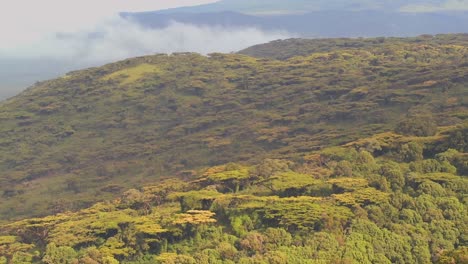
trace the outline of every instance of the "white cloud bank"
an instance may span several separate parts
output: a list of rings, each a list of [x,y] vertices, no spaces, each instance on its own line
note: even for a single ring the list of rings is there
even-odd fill
[[[154,0],[43,0],[0,0],[0,30],[2,37],[0,44],[0,58],[76,60],[77,64],[81,63],[90,64],[110,61],[152,53],[167,53],[179,51],[190,51],[202,53],[235,51],[251,45],[269,41],[275,39],[287,37],[287,33],[265,32],[252,28],[199,27],[175,22],[163,29],[148,29],[128,20],[121,18],[117,14],[122,11],[148,11],[180,6],[193,5],[216,2],[216,0],[174,0],[170,1]]]
[[[276,32],[266,32],[253,28],[202,27],[174,22],[164,29],[146,29],[136,23],[119,17],[118,12],[148,11],[181,6],[194,5],[216,2],[216,0],[99,0],[0,0],[0,31],[1,35],[0,48],[0,100],[13,95],[34,82],[55,77],[69,71],[102,64],[131,57],[157,53],[166,53],[190,51],[205,54],[213,52],[232,52],[257,44],[277,39],[290,37],[288,33]]]
[[[266,32],[253,28],[230,28],[207,26],[197,26],[175,22],[171,23],[168,27],[159,29],[144,28],[136,23],[120,18],[114,18],[98,25],[88,31],[81,31],[70,33],[62,33],[48,34],[24,44],[0,43],[0,57],[33,58],[47,58],[73,60],[87,64],[98,62],[105,62],[153,53],[167,53],[187,51],[196,52],[204,54],[212,52],[229,52],[236,51],[249,46],[274,40],[290,37],[289,33],[279,32]]]
[[[231,28],[207,26],[198,26],[174,22],[165,28],[157,29],[145,28],[134,22],[118,17],[114,17],[91,27],[70,32],[45,33],[36,35],[26,35],[30,38],[26,41],[22,39],[0,42],[0,100],[10,97],[34,82],[55,77],[69,71],[98,65],[132,57],[160,53],[187,52],[196,52],[204,54],[215,52],[233,52],[257,44],[292,37],[286,32],[267,32],[254,28]]]
[[[0,0],[0,31],[2,35],[2,40],[0,43],[0,48],[9,45],[25,44],[33,42],[49,34],[59,32],[74,33],[80,31],[90,30],[97,25],[115,16],[120,12],[128,12],[149,11],[182,6],[196,5],[216,2],[216,0],[173,0],[169,1],[163,0]]]

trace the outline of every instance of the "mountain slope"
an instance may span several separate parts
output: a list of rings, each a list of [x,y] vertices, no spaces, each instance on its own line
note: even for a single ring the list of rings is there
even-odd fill
[[[427,137],[407,136],[389,132],[359,139],[344,146],[327,148],[314,152],[297,162],[267,159],[252,166],[231,163],[199,171],[188,180],[168,179],[152,185],[126,191],[119,199],[94,205],[87,209],[4,224],[0,224],[0,263],[87,263],[167,264],[176,263],[278,263],[282,264],[311,263],[437,263],[441,264],[464,263],[468,260],[466,195],[468,166],[468,125],[451,127],[440,127],[434,136]]]
[[[268,31],[286,31],[298,37],[332,38],[337,37],[380,37],[384,36],[403,37],[415,36],[423,34],[436,34],[459,33],[468,31],[468,5],[464,2],[436,0],[432,1],[395,1],[381,0],[377,1],[357,0],[344,2],[340,0],[324,1],[314,1],[298,0],[288,1],[276,0],[272,1],[262,0],[225,0],[209,4],[148,12],[134,13],[121,13],[122,17],[139,22],[142,26],[152,28],[161,28],[174,21],[201,26],[222,27],[253,27]]]
[[[175,173],[182,177],[192,175],[190,170],[229,162],[256,162],[268,157],[297,159],[324,146],[337,145],[380,132],[391,130],[401,121],[428,118],[428,122],[441,125],[455,125],[467,118],[467,43],[461,39],[457,44],[444,43],[406,42],[389,40],[379,44],[379,40],[372,40],[378,44],[363,48],[323,48],[327,51],[281,61],[234,54],[213,54],[207,57],[195,54],[156,55],[131,59],[97,68],[74,72],[58,79],[40,83],[16,97],[0,104],[0,189],[2,197],[0,201],[0,214],[3,219],[23,217],[80,208],[100,200],[113,198],[124,189],[150,182],[157,182],[160,177]],[[333,46],[332,40],[323,42],[324,46]]]
[[[371,49],[378,47],[383,47],[387,46],[390,50],[393,45],[401,44],[422,45],[433,45],[437,46],[443,44],[447,45],[466,46],[468,41],[468,34],[442,34],[434,36],[428,35],[424,35],[416,37],[402,38],[383,38],[385,37],[364,39],[341,38],[329,39],[293,39],[274,41],[269,43],[261,44],[250,47],[238,52],[240,54],[261,58],[266,58],[283,60],[298,56],[305,56],[312,53],[327,52],[342,50]]]

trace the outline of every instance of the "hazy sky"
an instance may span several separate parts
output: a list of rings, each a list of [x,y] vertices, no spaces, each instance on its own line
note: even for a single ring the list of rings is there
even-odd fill
[[[0,0],[0,100],[12,96],[36,81],[52,78],[66,72],[132,57],[157,53],[167,53],[188,51],[202,53],[238,51],[249,46],[291,36],[284,32],[264,32],[255,28],[244,28],[202,27],[174,22],[165,28],[153,29],[145,28],[136,23],[119,17],[118,12],[152,11],[182,6],[195,5],[217,2],[216,0]]]
[[[468,0],[446,0],[444,1],[436,1],[440,3],[436,4],[432,3],[428,3],[420,4],[422,3],[414,4],[410,2],[409,0],[407,5],[402,7],[400,11],[411,12],[426,12],[449,11],[468,11]]]
[[[0,49],[4,48],[9,48],[34,42],[48,34],[59,32],[63,33],[90,30],[97,24],[113,16],[122,11],[146,11],[170,8],[179,6],[194,5],[216,2],[215,0],[109,0],[0,0],[0,31],[2,35],[2,40],[0,43]]]
[[[191,51],[205,53],[217,51],[222,52],[236,51],[251,45],[272,40],[284,36],[273,32],[263,32],[253,29],[231,29],[212,27],[195,27],[191,25],[174,24],[164,29],[152,29],[144,28],[136,23],[120,18],[117,13],[125,11],[150,11],[182,6],[195,5],[217,2],[216,0],[70,0],[0,0],[0,30],[3,41],[0,41],[0,58],[22,58],[73,60],[85,65],[110,61],[147,54],[163,52],[168,53],[182,51]]]
[[[206,4],[217,0],[0,0],[0,99],[13,95],[33,82],[54,77],[69,71],[115,61],[126,58],[157,53],[166,53],[188,51],[203,53],[237,51],[246,47],[282,38],[296,37],[288,32],[277,32],[265,31],[255,28],[225,28],[217,26],[198,26],[187,24],[173,23],[165,28],[152,29],[143,27],[136,23],[119,17],[118,12],[149,11],[184,6]],[[432,0],[423,5],[421,1],[408,0],[401,11],[414,12],[426,12],[456,10],[468,10],[468,0]]]
[[[56,51],[56,46],[50,42],[58,42],[54,39],[58,34],[74,34],[76,39],[77,34],[82,34],[99,31],[104,27],[109,28],[109,24],[118,24],[116,16],[121,11],[148,11],[190,5],[197,5],[215,2],[217,0],[0,0],[0,30],[2,41],[0,41],[0,56],[31,56],[36,50],[38,55],[45,54],[51,50]],[[428,12],[442,10],[466,10],[468,6],[468,0],[441,0],[439,1],[428,1],[428,4],[410,4],[413,2],[408,0],[408,5],[403,7],[402,11],[419,12]]]

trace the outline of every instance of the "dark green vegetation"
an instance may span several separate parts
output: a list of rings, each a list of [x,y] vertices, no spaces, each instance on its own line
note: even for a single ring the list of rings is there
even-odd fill
[[[383,133],[339,147],[333,147],[309,153],[301,162],[273,159],[266,159],[255,165],[248,166],[234,163],[213,167],[195,172],[191,181],[172,179],[163,180],[157,185],[128,190],[118,199],[97,204],[87,209],[40,218],[28,219],[0,226],[0,263],[233,263],[468,263],[468,214],[466,209],[468,182],[466,178],[468,167],[467,145],[468,125],[442,128],[432,137],[405,136],[393,133]]]
[[[326,51],[280,61],[234,54],[213,54],[208,57],[195,54],[158,55],[131,59],[101,67],[71,73],[62,78],[43,82],[0,105],[0,196],[0,216],[4,219],[40,215],[85,207],[99,200],[112,198],[126,189],[157,181],[162,176],[187,174],[186,170],[232,162],[258,162],[266,158],[300,158],[311,151],[327,146],[337,145],[381,132],[393,130],[399,122],[428,122],[434,125],[454,125],[466,120],[468,59],[466,35],[446,36],[447,46],[443,40],[437,41],[404,42],[397,40],[363,40],[363,48],[332,48],[334,41],[317,41]]]
[[[0,216],[5,222],[0,227],[0,263],[117,263],[292,263],[462,263],[467,260],[467,217],[468,131],[467,123],[468,77],[468,42],[466,34],[411,39],[329,40],[276,42],[252,48],[248,52],[258,58],[237,54],[212,54],[207,57],[195,54],[157,55],[130,59],[101,67],[71,73],[60,79],[43,82],[0,105]],[[57,215],[30,219],[23,218],[44,216],[53,213]]]

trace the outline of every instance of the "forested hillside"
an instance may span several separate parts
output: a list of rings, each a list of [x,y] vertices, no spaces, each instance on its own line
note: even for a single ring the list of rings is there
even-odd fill
[[[269,58],[283,60],[298,56],[306,56],[313,53],[328,52],[340,50],[361,49],[372,49],[378,47],[383,47],[387,46],[390,49],[398,44],[405,45],[411,44],[414,45],[427,45],[434,46],[447,45],[466,46],[468,42],[468,34],[442,34],[438,35],[424,35],[416,37],[400,38],[393,37],[369,38],[360,38],[356,39],[348,38],[310,39],[293,39],[273,41],[269,43],[252,46],[239,52],[239,54],[262,58]]]
[[[147,56],[71,73],[61,78],[40,83],[0,105],[0,263],[107,263],[276,263],[468,263],[468,218],[467,201],[468,179],[468,40],[466,35],[445,35],[402,39],[342,39],[278,41],[250,48],[238,54],[213,54],[206,56],[191,53]]]
[[[316,42],[317,52],[282,60],[256,58],[238,54],[213,54],[206,56],[191,54],[156,55],[131,59],[99,67],[70,73],[61,78],[40,83],[19,95],[0,104],[0,219],[15,219],[79,209],[105,199],[112,199],[127,189],[158,181],[165,176],[190,177],[195,169],[233,162],[252,164],[270,158],[300,160],[313,151],[393,130],[402,122],[401,132],[415,132],[419,136],[432,136],[436,126],[450,126],[462,123],[467,117],[468,49],[465,35],[453,35],[432,41],[368,40],[324,40]],[[292,54],[298,50],[287,41],[283,53]]]
[[[467,211],[468,167],[468,125],[435,128],[429,136],[414,136],[425,132],[426,127],[404,122],[397,126],[399,133],[389,132],[377,134],[337,147],[330,147],[308,153],[301,160],[269,159],[250,165],[231,163],[195,171],[189,181],[175,177],[162,180],[157,184],[129,190],[113,201],[98,203],[87,209],[0,225],[0,263],[126,263],[130,264],[155,263],[273,263],[277,264],[306,263],[468,263],[468,215]]]

